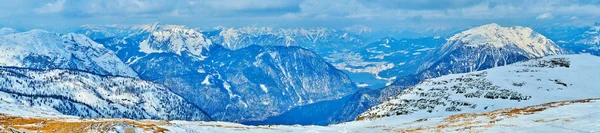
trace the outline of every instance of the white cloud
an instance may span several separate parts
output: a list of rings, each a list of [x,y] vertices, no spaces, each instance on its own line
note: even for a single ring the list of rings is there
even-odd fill
[[[591,23],[600,19],[600,3],[586,0],[528,0],[524,1],[514,0],[421,0],[417,1],[407,0],[272,0],[28,0],[16,2],[12,0],[0,0],[0,25],[9,23],[20,24],[19,22],[42,23],[36,20],[52,20],[59,24],[70,25],[85,23],[150,23],[156,21],[171,23],[205,25],[215,24],[227,26],[254,25],[269,25],[290,27],[299,25],[324,26],[331,25],[343,27],[358,24],[381,23],[368,25],[375,28],[373,25],[387,26],[391,25],[406,26],[419,24],[434,25],[439,26],[440,22],[454,25],[466,23],[473,25],[493,22],[500,23],[504,22],[521,25],[541,21],[552,23],[574,23],[572,16],[577,16],[577,23]],[[348,23],[342,26],[341,23]],[[513,20],[521,20],[517,22]]]
[[[54,2],[47,3],[41,7],[34,9],[34,10],[36,13],[45,14],[57,13],[63,11],[65,2],[65,0],[58,0]]]
[[[578,17],[577,16],[573,16],[569,18],[572,20],[578,19]]]
[[[298,0],[287,0],[281,1],[261,0],[217,0],[213,1],[204,1],[204,6],[210,8],[214,10],[241,10],[262,9],[284,8],[289,7],[296,6],[300,3],[299,2]]]
[[[552,19],[553,17],[554,16],[550,13],[544,13],[536,17],[536,19],[544,20],[545,19]]]

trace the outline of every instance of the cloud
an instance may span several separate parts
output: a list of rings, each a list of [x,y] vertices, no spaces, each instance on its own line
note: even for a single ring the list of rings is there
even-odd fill
[[[44,6],[34,9],[35,12],[38,13],[42,14],[55,13],[62,11],[64,7],[65,0],[57,0],[57,1],[45,4]]]
[[[552,19],[553,17],[554,16],[550,13],[544,13],[536,17],[536,19],[544,20],[545,19]]]
[[[486,2],[483,0],[361,0],[359,1],[365,4],[365,5],[378,6],[388,8],[396,9],[419,10],[438,10],[455,9],[466,8],[481,4]]]
[[[203,14],[208,16],[223,17],[228,17],[245,16],[243,17],[252,16],[256,17],[265,16],[270,16],[285,15],[283,14],[298,12],[300,9],[299,4],[303,1],[299,0],[271,1],[267,0],[219,0],[217,1],[204,1],[194,7],[194,14]]]
[[[185,15],[196,16],[229,17],[237,15],[258,16],[281,15],[287,13],[299,11],[299,5],[303,0],[269,1],[271,0],[184,0],[55,0],[57,1],[48,2],[33,9],[34,13],[47,14],[52,14],[70,17],[154,17],[166,15],[175,16]],[[37,0],[42,4],[44,1]]]
[[[572,23],[575,17],[578,22],[591,23],[600,19],[600,1],[580,0],[433,0],[294,0],[152,0],[28,0],[24,1],[0,0],[0,24],[7,25],[50,25],[54,24],[67,25],[75,25],[83,23],[107,23],[150,23],[155,20],[167,23],[186,24],[194,26],[203,26],[222,25],[226,26],[241,25],[254,25],[299,27],[307,25],[314,26],[328,26],[333,25],[343,27],[359,24],[369,24],[383,27],[406,26],[413,26],[422,24],[433,25],[445,24],[456,25],[465,23],[469,25],[476,25],[493,22],[509,22],[513,24],[528,24],[540,22],[555,23]]]
[[[70,0],[65,3],[66,9],[62,12],[60,12],[60,15],[74,17],[98,17],[96,16],[104,17],[108,16],[115,17],[120,17],[143,16],[153,16],[162,15],[174,12],[185,12],[185,10],[190,9],[191,4],[187,1],[175,0],[87,0],[83,1],[77,0]]]

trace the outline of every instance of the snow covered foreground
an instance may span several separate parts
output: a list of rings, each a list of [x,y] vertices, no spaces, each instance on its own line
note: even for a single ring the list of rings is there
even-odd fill
[[[587,98],[600,98],[600,57],[587,54],[580,54],[576,55],[561,55],[551,56],[519,62],[510,65],[479,71],[461,74],[456,74],[448,75],[437,78],[425,80],[420,83],[401,92],[379,105],[371,108],[357,118],[359,119],[373,119],[382,117],[397,116],[411,116],[432,117],[447,116],[462,113],[470,113],[485,112],[498,109],[521,107],[556,101],[584,99]]]
[[[83,119],[65,116],[56,116],[52,114],[41,116],[33,110],[27,111],[33,114],[23,113],[5,112],[5,108],[1,108],[3,113],[8,113],[8,115],[0,115],[0,132],[79,132],[124,132],[128,130],[135,130],[135,132],[222,132],[227,133],[232,132],[251,132],[262,133],[295,132],[397,132],[600,132],[600,110],[600,99],[588,99],[554,102],[520,108],[508,109],[502,109],[490,112],[480,113],[468,113],[442,117],[415,119],[404,119],[396,116],[374,120],[357,121],[329,126],[252,126],[223,122],[177,121],[161,121],[118,119]],[[18,118],[12,115],[21,115]]]

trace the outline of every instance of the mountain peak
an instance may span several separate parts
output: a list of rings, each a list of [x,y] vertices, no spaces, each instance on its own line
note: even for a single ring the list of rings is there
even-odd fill
[[[46,39],[51,38],[58,38],[60,35],[56,33],[52,33],[44,30],[38,29],[35,29],[24,32],[16,33],[15,33],[12,35],[17,36],[29,37],[44,38]]]
[[[177,25],[166,25],[158,23],[156,23],[149,25],[144,25],[139,27],[140,29],[150,33],[148,37],[140,43],[140,51],[146,53],[156,53],[171,52],[180,55],[184,50],[192,54],[197,56],[201,56],[203,49],[208,49],[209,46],[212,45],[212,41],[205,36],[201,33],[193,29],[189,28],[185,26]]]
[[[134,28],[149,32],[166,31],[175,31],[192,30],[194,30],[186,26],[182,25],[174,25],[166,24],[158,22],[155,22],[155,23],[143,25],[137,25],[132,27]]]
[[[496,23],[489,23],[491,24],[487,24],[476,27],[478,28],[491,29],[496,29],[501,28],[503,27]]]
[[[447,40],[449,41],[444,45],[444,49],[455,47],[487,47],[500,48],[513,47],[517,48],[522,49],[527,52],[527,53],[538,57],[557,53],[561,50],[554,43],[553,41],[527,27],[516,26],[514,27],[502,27],[498,24],[492,23],[467,30],[455,35]]]
[[[17,31],[11,28],[8,28],[4,27],[0,29],[0,36],[11,34],[17,33]]]

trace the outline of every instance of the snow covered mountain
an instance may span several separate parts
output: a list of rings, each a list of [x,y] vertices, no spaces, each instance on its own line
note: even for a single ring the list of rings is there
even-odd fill
[[[441,49],[434,56],[439,57],[425,64],[421,69],[428,73],[424,76],[428,78],[451,73],[458,73],[474,71],[500,66],[523,60],[551,55],[561,54],[565,51],[552,41],[544,36],[534,31],[530,28],[517,26],[515,27],[502,27],[496,24],[488,24],[479,27],[473,28],[455,35],[447,40],[447,43],[443,45]]]
[[[241,49],[247,47],[251,45],[261,45],[284,46],[296,46],[298,45],[292,36],[288,35],[286,30],[282,29],[276,29],[265,27],[254,27],[232,28],[219,27],[215,29],[202,32],[207,35],[217,44],[219,44],[226,48],[233,50]]]
[[[140,52],[143,52],[148,54],[153,53],[174,53],[179,55],[183,52],[186,51],[186,52],[196,56],[202,56],[203,50],[207,50],[212,44],[211,40],[207,39],[204,35],[198,32],[193,29],[186,28],[185,26],[173,25],[164,25],[157,23],[151,25],[146,25],[139,27],[144,31],[148,32],[148,37],[139,43]]]
[[[88,118],[120,118],[143,119],[157,119],[170,120],[174,119],[183,120],[211,120],[209,116],[201,109],[185,100],[181,97],[173,93],[166,87],[147,81],[125,77],[103,76],[81,71],[60,69],[44,70],[26,68],[4,67],[0,67],[0,105],[4,107],[40,108],[54,112],[58,112],[65,115],[70,115]]]
[[[118,55],[121,58],[125,57],[124,61],[129,63],[142,56],[154,53],[174,53],[180,55],[183,53],[189,54],[195,56],[199,59],[205,58],[203,55],[203,51],[209,50],[212,45],[212,41],[199,32],[193,29],[178,25],[169,25],[158,23],[153,23],[155,24],[144,25],[124,26],[126,25],[109,25],[103,26],[85,25],[76,32],[89,36],[95,40],[102,43],[107,47],[114,50]]]
[[[210,39],[192,29],[179,26],[152,24],[154,25],[140,26],[141,30],[126,32],[131,34],[99,39],[95,39],[116,52],[118,56],[139,74],[141,78],[163,84],[179,95],[203,109],[214,119],[239,122],[248,121],[262,120],[268,117],[280,114],[294,107],[327,100],[337,99],[355,92],[357,88],[344,72],[338,70],[312,51],[298,47],[270,46],[251,45],[246,47],[234,50],[218,45],[214,45]],[[196,41],[186,42],[192,40]]]
[[[566,53],[550,40],[528,28],[520,27],[501,27],[496,24],[489,24],[467,30],[450,37],[442,47],[430,52],[426,57],[422,57],[426,61],[417,72],[417,73],[396,78],[392,84],[382,89],[376,91],[380,93],[364,91],[360,94],[354,94],[361,96],[347,101],[342,109],[347,111],[343,113],[346,117],[351,116],[356,116],[370,108],[384,101],[390,97],[404,90],[417,84],[421,81],[425,79],[437,77],[448,74],[469,72],[491,68],[533,58],[537,58],[548,55]],[[349,119],[344,117],[339,117],[339,119]]]
[[[103,75],[115,75],[133,77],[137,77],[136,73],[119,59],[112,51],[107,49],[102,45],[97,43],[83,35],[73,33],[62,35],[40,30],[32,30],[30,31],[5,35],[0,37],[0,66],[9,66],[42,69],[47,69],[60,68],[87,71]]]
[[[85,25],[77,32],[83,34],[91,36],[96,41],[103,42],[102,39],[109,39],[119,36],[125,37],[131,35],[138,35],[145,36],[150,34],[155,37],[149,37],[146,41],[150,42],[156,38],[171,38],[167,36],[179,34],[186,35],[186,32],[175,32],[184,30],[192,31],[201,37],[185,37],[181,36],[165,40],[181,40],[184,38],[195,38],[198,45],[199,50],[207,51],[213,45],[220,45],[226,49],[235,50],[245,48],[252,45],[271,46],[299,46],[315,52],[337,68],[345,71],[360,87],[379,88],[384,87],[385,85],[393,82],[395,76],[403,76],[414,72],[422,58],[421,57],[431,51],[433,47],[442,44],[443,39],[435,38],[401,39],[394,41],[388,41],[396,39],[390,37],[380,38],[384,36],[392,35],[392,31],[388,34],[377,34],[365,27],[342,29],[342,30],[322,28],[282,28],[260,27],[249,27],[233,28],[219,27],[212,29],[193,29],[175,25],[168,25],[157,23],[149,25],[136,25],[132,26],[114,25],[101,26]],[[131,37],[113,41],[122,41],[125,43],[135,44],[144,43],[139,49],[131,49],[129,53],[134,53],[140,51],[144,53],[161,52],[165,50],[159,50],[151,49],[150,46],[159,48],[176,42],[157,42],[154,44],[145,44],[144,40],[141,42],[136,42],[130,39],[139,37]],[[176,48],[185,46],[179,45],[171,48],[180,49],[176,52],[186,49]],[[127,58],[126,62],[134,61],[136,58]],[[118,46],[121,48],[111,48],[122,50],[123,46]]]
[[[497,109],[521,107],[545,103],[554,101],[573,100],[591,98],[595,98],[600,96],[600,90],[595,89],[594,86],[599,86],[600,81],[597,77],[600,73],[597,68],[600,68],[600,57],[587,54],[582,54],[578,55],[565,55],[551,56],[520,62],[505,66],[492,68],[487,70],[473,72],[461,74],[453,74],[426,80],[399,93],[390,99],[379,105],[372,108],[360,115],[357,119],[369,119],[400,115],[407,115],[407,117],[432,117],[447,116],[461,113],[484,112]]]
[[[554,42],[529,28],[517,26],[515,27],[502,27],[496,24],[489,24],[470,29],[457,34],[447,40],[443,47],[428,55],[430,60],[420,67],[418,73],[412,75],[399,78],[390,86],[384,89],[382,96],[387,97],[393,95],[402,90],[415,84],[424,79],[433,78],[448,74],[471,72],[505,65],[524,60],[552,55],[567,53],[565,50],[555,44]]]
[[[0,28],[0,36],[3,36],[4,35],[17,33],[18,31],[15,30],[10,28],[2,27],[4,28]]]
[[[600,22],[596,22],[594,25],[588,26],[567,26],[569,25],[561,26],[547,26],[535,27],[535,29],[549,38],[555,41],[558,45],[567,50],[574,53],[589,53],[595,55],[600,55],[600,46],[599,39],[600,33]]]
[[[329,50],[336,50],[340,48],[348,49],[360,46],[365,43],[365,38],[347,31],[323,28],[311,28],[307,29],[303,28],[282,28],[260,27],[252,27],[232,28],[218,27],[213,30],[206,30],[204,33],[208,35],[216,44],[220,44],[226,48],[233,50],[240,49],[252,45],[290,46],[300,46],[314,51],[321,55],[325,54]]]

